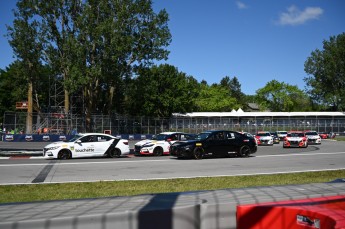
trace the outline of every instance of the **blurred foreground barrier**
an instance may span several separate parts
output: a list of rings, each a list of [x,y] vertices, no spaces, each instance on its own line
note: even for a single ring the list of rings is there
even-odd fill
[[[143,195],[123,197],[115,197],[53,201],[41,201],[26,203],[16,203],[0,204],[0,229],[118,229],[232,229],[236,229],[236,216],[237,206],[254,205],[259,203],[316,198],[324,198],[328,196],[341,196],[345,199],[345,182],[335,182],[333,183],[324,183],[297,185],[262,187],[235,189],[212,190],[208,191],[174,193]],[[249,217],[241,219],[239,226],[252,226],[255,220],[261,220],[260,214],[252,216],[240,210],[240,215]],[[340,211],[344,203],[342,199],[340,205],[329,205]],[[272,223],[280,216],[274,215],[268,223]],[[328,203],[335,203],[340,201],[334,199]],[[300,202],[291,202],[291,206],[295,204]],[[302,212],[299,216],[307,216]],[[290,202],[281,202],[289,205]],[[295,224],[298,218],[293,219]],[[339,214],[344,216],[343,211]],[[313,216],[311,220],[317,219]],[[299,217],[303,223],[303,218]]]
[[[244,205],[237,206],[237,228],[240,229],[263,229],[261,228],[270,229],[296,229],[311,228],[321,229],[319,228],[336,229],[345,228],[345,195],[333,196],[317,198],[311,198],[298,200],[280,201],[271,203]]]

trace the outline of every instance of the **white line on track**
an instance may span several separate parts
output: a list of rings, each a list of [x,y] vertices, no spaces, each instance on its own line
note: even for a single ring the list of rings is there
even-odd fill
[[[97,164],[126,163],[147,163],[158,162],[171,161],[170,157],[169,159],[155,160],[140,160],[120,161],[110,161],[94,162],[96,161],[90,162],[76,162],[56,163],[55,165],[63,166],[64,165],[82,165]],[[264,155],[252,157],[253,159],[256,158],[280,157],[286,157],[305,156],[309,156],[328,155],[332,155],[345,154],[345,152],[333,152],[329,153],[303,153],[293,154],[273,155]],[[50,160],[47,160],[47,163],[27,164],[1,164],[0,167],[9,167],[14,166],[12,167],[19,166],[40,166],[48,164]],[[59,160],[56,162],[60,162]]]

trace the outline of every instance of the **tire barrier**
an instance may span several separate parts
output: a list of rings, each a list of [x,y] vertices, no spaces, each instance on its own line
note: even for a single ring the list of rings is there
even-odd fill
[[[263,187],[193,192],[160,194],[143,195],[128,197],[115,197],[88,199],[21,203],[0,204],[0,229],[7,229],[73,229],[106,229],[110,228],[133,229],[154,229],[158,228],[171,229],[235,229],[237,225],[237,206],[254,205],[254,204],[289,200],[290,201],[311,198],[325,198],[329,196],[345,196],[345,181],[336,183],[324,183],[300,185],[280,186]]]

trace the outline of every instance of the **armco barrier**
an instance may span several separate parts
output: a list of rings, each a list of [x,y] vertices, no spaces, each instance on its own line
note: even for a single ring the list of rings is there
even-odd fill
[[[316,229],[324,228],[331,229],[336,229],[345,228],[345,195],[340,196],[334,196],[296,200],[275,202],[262,204],[243,205],[237,206],[237,229],[261,229],[263,228],[268,229],[301,229],[305,228]]]
[[[236,210],[239,205],[244,206],[249,204],[302,199],[312,198],[323,198],[327,196],[345,196],[345,181],[335,183],[325,183],[298,185],[263,187],[235,189],[229,189],[193,192],[143,195],[124,197],[115,197],[88,199],[52,201],[41,202],[0,204],[0,229],[6,229],[105,229],[110,229],[114,228],[129,229],[236,229]],[[252,221],[247,221],[251,226]],[[312,229],[310,226],[304,229]]]

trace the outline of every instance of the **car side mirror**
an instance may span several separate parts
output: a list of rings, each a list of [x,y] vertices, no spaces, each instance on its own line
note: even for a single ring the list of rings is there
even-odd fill
[[[77,140],[76,143],[81,143],[82,141],[81,140]]]

